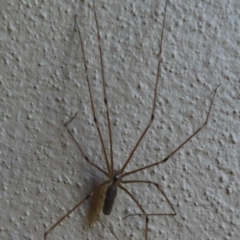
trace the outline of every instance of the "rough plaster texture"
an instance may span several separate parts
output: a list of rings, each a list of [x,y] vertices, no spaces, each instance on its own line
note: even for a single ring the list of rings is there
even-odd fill
[[[0,91],[1,130],[0,155],[1,186],[0,213],[0,239],[43,239],[43,233],[70,208],[91,191],[97,183],[103,181],[105,177],[87,164],[64,128],[63,123],[78,111],[78,117],[70,126],[89,158],[100,166],[105,167],[102,152],[93,122],[78,37],[74,32],[74,15],[77,14],[85,44],[90,77],[97,114],[106,144],[108,140],[105,123],[96,33],[91,1],[10,1],[1,1],[1,68]],[[240,4],[239,0],[203,1],[189,1],[171,0],[167,12],[162,59],[162,70],[157,99],[157,106],[154,124],[136,152],[128,170],[158,161],[163,158],[182,142],[203,122],[213,89],[221,83],[215,99],[208,125],[190,142],[165,164],[132,176],[132,178],[156,181],[166,193],[178,214],[174,217],[151,217],[149,225],[149,239],[233,239],[240,239],[239,161],[240,93],[239,69],[240,63],[239,29]],[[164,1],[114,1],[102,0],[96,2],[102,40],[107,89],[113,132],[114,156],[116,168],[121,167],[150,117],[157,62]],[[144,218],[136,217],[122,220],[127,214],[139,211],[134,202],[123,192],[119,192],[114,209],[110,217],[99,216],[120,239],[144,239]],[[114,239],[108,229],[97,222],[92,229],[88,229],[86,214],[90,205],[85,203],[49,235],[49,239]],[[138,184],[127,186],[148,212],[166,212],[171,210],[159,192],[153,187]]]

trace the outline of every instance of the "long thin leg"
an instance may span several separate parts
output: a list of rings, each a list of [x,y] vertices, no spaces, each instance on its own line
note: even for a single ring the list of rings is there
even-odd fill
[[[85,160],[90,164],[100,171],[108,177],[109,177],[108,173],[101,168],[95,164],[87,157],[82,148],[78,143],[71,132],[67,127],[67,125],[75,119],[77,115],[77,111],[74,116],[72,117],[74,118],[72,118],[64,124],[64,128],[65,126],[67,130],[72,139],[75,143],[82,154]]]
[[[131,174],[147,169],[160,164],[164,163],[170,158],[180,149],[192,138],[198,133],[207,125],[210,113],[216,93],[217,90],[220,85],[220,83],[215,89],[213,93],[213,95],[212,100],[211,100],[209,109],[207,113],[207,116],[204,123],[191,135],[181,144],[165,158],[159,162],[154,163],[143,167],[129,172],[124,173],[122,177],[125,177]]]
[[[104,102],[106,110],[107,120],[109,133],[110,149],[110,168],[112,173],[114,170],[113,153],[113,149],[111,125],[110,120],[109,113],[109,109],[108,105],[106,87],[105,78],[104,67],[102,50],[101,45],[101,39],[99,29],[98,19],[97,18],[95,6],[95,0],[93,0],[93,6],[95,19],[97,31],[98,41],[98,45],[100,57],[101,68],[102,82],[103,84]]]
[[[136,183],[143,183],[152,184],[157,187],[157,188],[161,193],[164,197],[173,211],[173,213],[161,213],[147,214],[142,207],[137,201],[133,195],[126,189],[121,185],[122,186],[118,186],[122,189],[133,199],[142,211],[144,213],[130,214],[123,218],[125,219],[131,216],[144,216],[145,218],[145,240],[149,239],[148,238],[148,228],[149,216],[175,216],[176,214],[176,212],[173,206],[165,193],[159,186],[156,182],[151,181],[137,180],[129,180],[127,181],[121,181],[121,184]]]
[[[93,191],[89,194],[82,200],[78,203],[62,217],[49,229],[44,233],[44,240],[46,240],[48,234],[58,225],[67,217],[76,209],[87,200],[91,197],[94,193],[95,192],[102,187],[107,184],[111,182],[109,181],[109,180],[102,183],[97,187],[96,187],[94,191]]]
[[[159,190],[166,200],[173,212],[171,213],[161,213],[145,214],[132,214],[128,215],[125,217],[123,218],[125,219],[131,216],[141,216],[145,215],[150,216],[175,216],[176,214],[176,212],[172,204],[164,191],[159,187],[158,183],[152,181],[138,180],[129,180],[125,181],[122,181],[121,184],[136,183],[144,183],[154,185]]]
[[[85,53],[82,39],[80,29],[77,22],[77,15],[75,15],[75,25],[78,31],[78,35],[79,35],[80,42],[83,58],[85,70],[85,75],[89,92],[91,104],[92,111],[93,117],[94,122],[97,129],[97,130],[100,140],[104,155],[107,168],[109,174],[109,176],[111,171],[107,155],[106,150],[102,136],[97,119],[95,111],[95,108],[93,102],[92,93],[90,84],[88,74],[88,70],[86,62]]]
[[[143,212],[143,216],[145,213],[147,215],[145,211],[141,205],[131,193],[124,187],[120,184],[119,183],[118,187],[127,193],[137,205],[141,210]]]
[[[115,234],[112,229],[111,230],[109,226],[107,226],[107,224],[105,222],[98,218],[98,221],[103,225],[108,228],[108,229],[117,240],[119,240],[119,239]]]
[[[118,187],[128,194],[137,205],[143,213],[141,214],[144,215],[146,217],[145,220],[146,218],[145,223],[145,240],[147,240],[148,236],[148,222],[149,220],[147,215],[145,211],[141,205],[133,195],[124,187],[120,184]]]
[[[163,40],[164,30],[166,14],[166,12],[168,0],[166,0],[164,10],[163,23],[161,33],[160,43],[159,58],[157,69],[157,73],[156,77],[154,95],[152,109],[151,116],[146,128],[144,130],[139,139],[134,147],[125,163],[122,168],[120,172],[123,173],[130,160],[131,160],[134,153],[137,148],[147,132],[151,125],[154,119],[154,115],[156,106],[156,100],[158,85],[159,78],[161,74],[161,68],[160,70],[161,62],[162,44]]]

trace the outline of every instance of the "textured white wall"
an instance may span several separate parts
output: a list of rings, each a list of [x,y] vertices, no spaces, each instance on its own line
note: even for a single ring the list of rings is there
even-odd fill
[[[0,204],[0,239],[43,239],[43,233],[70,208],[91,191],[96,183],[105,178],[86,163],[64,128],[62,124],[78,110],[78,117],[71,126],[90,159],[104,167],[104,162],[92,118],[78,38],[74,31],[74,14],[78,14],[78,20],[81,25],[97,111],[106,142],[108,138],[104,121],[99,56],[91,1],[10,1],[1,1],[1,43],[0,116],[1,123],[0,162],[1,199]],[[138,150],[127,171],[163,159],[203,122],[213,89],[221,83],[214,102],[208,126],[165,164],[135,175],[135,179],[146,179],[158,182],[173,204],[177,213],[176,217],[151,217],[149,225],[149,239],[240,239],[239,165],[240,153],[239,147],[240,101],[239,61],[240,4],[238,0],[205,1],[189,1],[171,0],[167,12],[162,59],[162,71],[158,94],[155,122]],[[122,165],[147,122],[151,108],[164,1],[117,1],[101,0],[96,3],[102,40],[108,97],[114,136],[114,154],[117,169]],[[124,216],[139,209],[125,194],[120,191],[112,215],[108,217],[100,216],[120,239],[144,239],[143,231],[144,219],[139,217],[123,220]],[[90,231],[86,226],[86,213],[89,205],[85,204],[52,232],[48,239],[114,239],[108,230],[98,223]],[[155,188],[136,186],[129,187],[149,212],[168,211],[169,207]]]

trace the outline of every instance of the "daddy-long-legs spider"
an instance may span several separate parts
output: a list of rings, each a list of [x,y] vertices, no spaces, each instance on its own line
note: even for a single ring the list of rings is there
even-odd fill
[[[153,167],[166,162],[193,137],[202,130],[208,121],[214,99],[218,86],[215,88],[207,113],[206,118],[201,126],[196,130],[184,141],[169,154],[168,156],[161,160],[156,162],[130,171],[126,171],[126,168],[130,162],[135,152],[151,126],[154,120],[154,116],[156,107],[156,103],[158,84],[160,76],[160,72],[162,45],[168,0],[166,0],[164,10],[163,21],[160,39],[160,43],[157,68],[152,103],[152,108],[149,117],[149,121],[141,133],[139,138],[122,167],[120,169],[116,170],[114,165],[112,133],[112,127],[109,110],[105,78],[104,71],[103,54],[101,44],[101,39],[99,29],[99,25],[94,0],[93,1],[93,9],[96,26],[98,42],[98,48],[100,56],[103,96],[103,100],[105,107],[109,140],[109,153],[108,155],[106,144],[103,139],[102,133],[98,121],[96,114],[92,91],[88,73],[88,69],[81,32],[77,22],[77,18],[75,15],[75,26],[78,33],[85,71],[85,77],[89,94],[91,107],[92,111],[92,115],[103,153],[104,160],[106,165],[106,170],[99,166],[88,158],[83,148],[74,137],[73,133],[69,130],[68,125],[76,118],[77,114],[66,123],[64,124],[71,138],[81,153],[85,160],[100,172],[106,176],[106,180],[97,186],[94,190],[78,203],[62,217],[50,228],[44,233],[44,239],[46,239],[48,234],[76,209],[91,197],[97,191],[98,191],[105,186],[107,186],[103,208],[103,214],[108,215],[111,213],[117,193],[118,189],[119,188],[128,195],[140,210],[140,213],[129,214],[127,217],[134,216],[143,216],[145,219],[145,228],[144,235],[146,240],[148,239],[148,228],[149,216],[172,216],[176,215],[175,209],[163,190],[159,186],[157,182],[139,179],[133,180],[124,180],[124,178],[135,173],[146,170]],[[130,184],[133,183],[147,184],[155,186],[160,193],[164,197],[172,212],[166,213],[148,213],[133,194],[125,187],[126,184]]]

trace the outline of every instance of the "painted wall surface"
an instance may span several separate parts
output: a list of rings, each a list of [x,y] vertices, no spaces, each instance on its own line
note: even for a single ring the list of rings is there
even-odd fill
[[[76,13],[84,42],[86,56],[96,113],[108,154],[109,143],[103,96],[100,61],[92,1],[24,1],[10,0],[1,2],[1,34],[0,41],[1,61],[0,68],[0,198],[0,240],[43,239],[43,233],[71,208],[92,191],[97,184],[105,180],[105,176],[87,163],[72,140],[63,124],[78,111],[78,116],[69,127],[90,160],[106,170],[105,161],[93,119],[78,35],[74,30],[74,17]],[[236,0],[211,1],[171,0],[167,10],[161,60],[161,71],[156,103],[155,121],[125,170],[130,171],[161,160],[176,148],[204,122],[213,91],[220,82],[207,126],[167,162],[129,177],[129,179],[156,181],[168,197],[177,213],[175,217],[166,216],[150,217],[149,226],[149,240],[158,239],[202,240],[211,239],[240,239],[240,204],[239,200],[240,158],[240,69],[240,2]],[[102,43],[105,76],[113,138],[115,168],[119,169],[124,163],[150,119],[156,75],[163,14],[164,0],[138,1],[120,1],[98,0],[96,6]],[[119,239],[144,239],[144,218],[139,216],[123,219],[128,214],[141,212],[135,204],[124,192],[119,190],[112,214],[107,217],[100,213],[100,218],[108,227],[98,221],[89,229],[87,213],[91,202],[84,204],[59,226],[48,235],[48,239],[113,239],[112,230]],[[153,186],[137,183],[126,186],[148,213],[172,211],[161,193]]]

